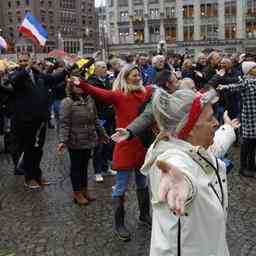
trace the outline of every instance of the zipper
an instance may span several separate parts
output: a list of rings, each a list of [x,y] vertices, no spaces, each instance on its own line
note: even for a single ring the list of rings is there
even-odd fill
[[[210,187],[211,187],[218,198],[221,204],[223,209],[224,209],[224,194],[223,187],[219,173],[219,166],[217,158],[215,158],[216,160],[216,164],[217,168],[215,168],[215,166],[209,161],[207,161],[209,160],[205,158],[198,152],[197,152],[199,156],[207,162],[214,170],[217,177],[218,183],[220,187],[221,193],[221,199],[219,196],[213,185],[210,183],[209,182]]]

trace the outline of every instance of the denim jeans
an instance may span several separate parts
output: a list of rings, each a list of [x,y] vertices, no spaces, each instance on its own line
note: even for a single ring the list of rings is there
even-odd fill
[[[113,189],[112,193],[112,197],[116,197],[123,196],[127,190],[129,182],[130,177],[133,175],[135,176],[135,180],[137,189],[143,189],[147,187],[147,178],[138,170],[133,171],[129,170],[131,171],[117,171],[116,179],[116,183]]]
[[[91,149],[70,149],[69,147],[70,163],[71,163],[70,170],[70,176],[73,189],[74,193],[75,192],[81,191],[82,187],[87,187],[88,183],[88,163],[91,156]]]
[[[108,149],[107,144],[103,144],[101,143],[94,149],[93,158],[93,163],[95,174],[97,174],[106,173],[108,170],[108,154],[107,156]]]
[[[60,108],[61,100],[54,100],[53,105],[53,110],[56,123],[57,127],[57,134],[59,137],[59,128],[60,130],[59,126],[60,110]]]

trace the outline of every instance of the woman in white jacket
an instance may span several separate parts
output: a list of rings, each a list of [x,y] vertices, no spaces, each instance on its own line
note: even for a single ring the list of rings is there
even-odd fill
[[[216,158],[224,154],[235,139],[234,127],[239,127],[238,120],[231,121],[226,117],[229,121],[215,133],[218,123],[214,117],[211,102],[216,96],[215,92],[211,91],[204,95],[187,90],[180,90],[170,95],[162,91],[158,92],[153,101],[154,114],[161,132],[148,151],[144,165],[141,170],[143,174],[149,175],[150,179],[152,194],[153,219],[150,256],[229,256],[226,240],[226,231],[227,191],[225,164]]]

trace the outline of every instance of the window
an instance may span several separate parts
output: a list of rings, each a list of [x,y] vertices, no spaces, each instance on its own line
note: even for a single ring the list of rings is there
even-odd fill
[[[19,6],[20,6],[20,1],[16,1],[16,5]]]
[[[129,42],[129,28],[120,28],[119,31],[119,40],[121,44],[125,44]]]
[[[236,37],[236,24],[225,24],[225,38],[228,39],[235,39]]]
[[[27,6],[30,4],[30,0],[26,0],[25,2]]]
[[[135,29],[134,34],[134,42],[137,43],[144,43],[144,29]]]
[[[160,27],[158,26],[152,26],[149,28],[150,38],[150,42],[152,43],[156,43],[160,41]]]
[[[218,4],[216,3],[212,4],[201,4],[200,8],[201,10],[201,17],[217,17],[218,13]]]
[[[8,1],[8,8],[11,8],[11,3],[12,2]]]
[[[166,7],[166,16],[167,18],[174,17],[175,17],[175,7]]]
[[[247,22],[246,25],[246,30],[247,38],[256,38],[256,21],[249,21],[251,22]]]
[[[157,8],[151,8],[149,11],[149,12],[151,19],[158,19],[159,17],[159,9]]]
[[[183,6],[183,17],[193,17],[194,10],[194,6],[192,5],[188,5],[190,6]]]
[[[192,41],[194,37],[194,26],[192,25],[188,25],[190,26],[184,26],[184,41]]]
[[[218,37],[218,25],[216,24],[209,24],[205,25],[201,25],[201,40],[210,40],[217,39]]]
[[[120,20],[121,22],[125,22],[128,21],[128,11],[121,11],[120,14]]]
[[[225,2],[225,16],[236,16],[236,1],[231,1],[229,2]]]
[[[165,37],[167,42],[171,43],[176,41],[176,35],[177,37],[176,32],[177,30],[176,25],[171,25],[165,28]]]
[[[256,0],[247,0],[247,15],[251,16],[255,16],[256,14]]]
[[[114,0],[109,0],[109,7],[113,7],[113,3],[114,5],[113,1]]]

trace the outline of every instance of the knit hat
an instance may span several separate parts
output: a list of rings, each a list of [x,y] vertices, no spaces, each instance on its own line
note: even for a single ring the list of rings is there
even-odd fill
[[[244,61],[242,64],[242,70],[244,75],[248,74],[248,72],[252,69],[256,67],[256,62],[250,61]]]
[[[211,104],[215,103],[217,98],[217,94],[215,90],[211,90],[203,94],[198,92],[198,93],[191,90],[180,90],[176,91],[172,94],[168,94],[167,92],[162,89],[158,89],[154,95],[152,106],[154,116],[161,131],[170,131],[174,135],[181,139],[185,139],[190,132],[193,128],[198,120],[200,115],[207,104],[211,103]]]

